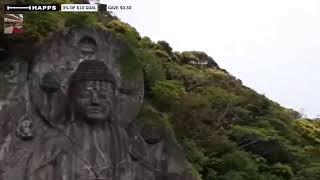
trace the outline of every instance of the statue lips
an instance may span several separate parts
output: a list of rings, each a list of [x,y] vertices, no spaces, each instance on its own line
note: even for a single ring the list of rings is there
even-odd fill
[[[90,106],[90,108],[89,106],[87,112],[90,113],[102,113],[103,110],[102,107],[98,106],[93,106],[95,107]]]
[[[86,115],[88,119],[86,119],[90,122],[101,122],[105,120],[107,118],[109,110],[109,106],[104,106],[96,104],[97,105],[89,105],[85,110],[87,115]]]

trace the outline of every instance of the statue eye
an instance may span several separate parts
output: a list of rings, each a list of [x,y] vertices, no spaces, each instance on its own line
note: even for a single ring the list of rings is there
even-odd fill
[[[80,92],[79,96],[82,98],[88,98],[90,96],[90,92],[88,91],[84,91]]]
[[[107,99],[108,97],[107,93],[100,93],[99,96],[99,98],[103,99]]]

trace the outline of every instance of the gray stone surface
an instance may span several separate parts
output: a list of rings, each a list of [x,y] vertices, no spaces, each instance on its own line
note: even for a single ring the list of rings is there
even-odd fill
[[[114,38],[110,32],[100,30],[81,28],[73,28],[57,34],[41,44],[38,53],[34,54],[32,63],[27,63],[18,58],[15,62],[10,56],[8,61],[12,68],[2,73],[4,78],[1,79],[2,87],[0,97],[0,180],[184,180],[193,179],[187,162],[174,137],[165,137],[155,129],[143,130],[137,128],[133,121],[139,111],[143,98],[143,79],[141,70],[129,79],[124,76],[118,59],[127,47],[124,43]]]

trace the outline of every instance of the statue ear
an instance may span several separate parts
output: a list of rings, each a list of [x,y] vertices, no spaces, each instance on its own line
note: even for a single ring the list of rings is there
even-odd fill
[[[118,89],[115,85],[114,87],[114,101],[116,101],[116,99],[119,95],[119,87]]]
[[[68,91],[72,89],[70,88],[69,90],[68,88],[67,104],[65,112],[66,122],[74,122],[75,116],[74,118],[75,111],[74,106],[74,102],[73,97],[72,99],[73,93]]]

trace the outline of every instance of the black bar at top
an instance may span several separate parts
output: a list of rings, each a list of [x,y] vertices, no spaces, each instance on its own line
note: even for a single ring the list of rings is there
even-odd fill
[[[4,7],[5,11],[10,12],[17,11],[21,12],[34,11],[60,11],[60,7],[61,8],[59,4],[5,4]]]

